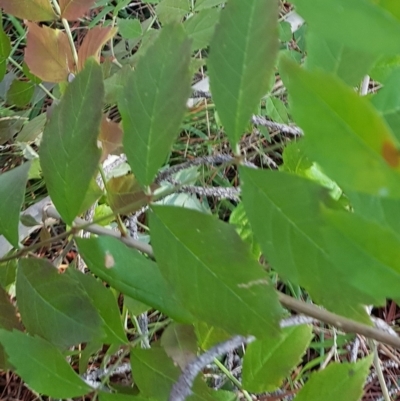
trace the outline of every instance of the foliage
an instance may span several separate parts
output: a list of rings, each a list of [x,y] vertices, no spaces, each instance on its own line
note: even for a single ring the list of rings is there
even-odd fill
[[[297,377],[292,374],[314,338],[309,320],[297,327],[282,327],[291,309],[348,331],[382,339],[399,347],[399,340],[374,328],[366,305],[383,306],[388,298],[400,303],[400,253],[399,216],[400,188],[399,59],[400,8],[396,2],[359,0],[294,0],[295,9],[305,20],[303,27],[290,27],[287,7],[274,0],[158,0],[141,2],[145,12],[127,13],[128,1],[86,0],[0,0],[4,26],[0,30],[0,143],[16,152],[0,174],[0,232],[6,245],[0,247],[0,369],[12,369],[35,392],[55,398],[71,398],[93,393],[102,400],[167,400],[171,393],[197,400],[236,400],[238,387],[248,401],[253,393],[274,392],[283,386],[298,394],[295,400],[360,400],[373,355],[347,364],[314,359],[327,369],[310,373],[305,366]],[[19,215],[26,206],[24,191],[38,195],[34,187],[40,181],[52,203],[39,211],[40,219],[30,214]],[[243,361],[242,382],[223,367],[222,354],[242,343],[249,345],[237,353]],[[206,377],[205,366],[214,362],[234,384],[216,390]],[[128,359],[134,385],[123,388],[113,385],[108,377]],[[269,145],[272,158],[262,148],[253,159],[260,168],[249,163],[244,136]],[[375,96],[353,90],[367,74],[384,86]],[[192,77],[200,72],[210,77],[210,90],[191,86]],[[88,380],[89,365],[102,362],[101,382]],[[280,141],[289,143],[281,155],[273,146],[274,126],[281,130]],[[105,169],[112,154],[123,161],[117,168]],[[293,121],[304,131],[304,138],[292,138]],[[190,161],[182,160],[188,149],[203,157]],[[62,233],[54,233],[54,219],[65,222]],[[50,251],[63,239],[63,249],[56,255]],[[70,249],[77,253],[75,260],[64,263]],[[137,230],[130,234],[124,222],[126,217]],[[80,238],[82,229],[92,233],[90,238]],[[182,370],[187,388],[180,387]],[[226,154],[213,154],[219,146]],[[37,234],[36,243],[25,242]],[[322,308],[302,300],[307,297]],[[200,92],[200,103],[191,93]],[[227,350],[231,340],[236,346]]]

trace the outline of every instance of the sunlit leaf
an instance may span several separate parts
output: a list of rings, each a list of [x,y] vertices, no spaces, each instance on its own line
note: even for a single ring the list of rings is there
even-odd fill
[[[0,196],[2,200],[2,206],[0,209],[0,232],[14,247],[18,248],[19,241],[18,230],[19,219],[21,208],[24,198],[26,184],[31,163],[27,162],[20,166],[12,169],[7,172],[0,174]]]
[[[353,190],[383,196],[400,198],[400,153],[397,149],[399,146],[395,138],[383,119],[365,98],[359,96],[355,91],[333,76],[319,71],[310,72],[302,69],[284,57],[281,63],[281,72],[283,80],[288,89],[291,101],[291,110],[296,121],[304,131],[305,135],[304,149],[311,159],[317,162],[328,176],[345,189]],[[309,119],[310,113],[319,117]],[[333,153],[332,149],[340,150]]]
[[[107,41],[109,41],[116,34],[117,30],[116,28],[108,27],[101,27],[97,26],[89,30],[84,38],[80,47],[78,51],[78,70],[82,70],[84,66],[87,59],[91,57],[95,58],[99,63],[100,57],[100,51]]]
[[[277,23],[278,9],[278,3],[274,0],[230,0],[221,12],[220,21],[210,45],[210,54],[207,64],[212,92],[219,116],[232,145],[236,146],[258,105],[261,97],[268,91],[278,48],[278,27]]]
[[[80,251],[90,270],[97,276],[108,283],[114,288],[122,293],[140,301],[157,309],[178,321],[187,322],[192,322],[193,318],[191,316],[177,300],[172,289],[162,276],[156,263],[146,258],[134,249],[129,248],[117,239],[109,237],[100,237],[85,240],[81,239],[76,239]]]
[[[69,73],[75,70],[72,52],[67,36],[64,32],[44,26],[40,27],[36,24],[32,22],[25,22],[28,28],[27,43],[24,60],[32,73],[44,81],[51,82],[61,82],[66,81]]]
[[[55,19],[56,15],[53,10],[50,0],[20,0],[16,1],[4,0],[0,0],[0,6],[4,11],[4,12],[15,16],[21,19],[26,19],[32,21],[50,21]]]
[[[198,318],[214,326],[220,327],[232,334],[254,335],[262,337],[279,333],[278,323],[281,311],[276,294],[266,274],[252,255],[248,246],[240,238],[233,226],[219,221],[212,216],[188,209],[165,206],[154,206],[150,218],[151,238],[156,259],[162,272],[190,311]],[[190,221],[190,229],[187,228]]]
[[[348,401],[356,401],[360,400],[363,393],[363,387],[366,379],[369,373],[369,368],[372,362],[372,354],[367,357],[355,363],[333,363],[323,370],[313,373],[310,378],[295,398],[295,401],[336,401],[340,399]]]
[[[20,376],[29,387],[38,393],[60,399],[64,399],[81,396],[93,391],[74,371],[59,350],[52,344],[38,337],[33,337],[27,334],[15,330],[11,332],[0,329],[0,342],[5,349],[9,360],[15,368],[16,373]]]
[[[160,34],[144,56],[140,58],[134,72],[130,73],[120,97],[118,105],[121,113],[124,132],[123,142],[128,161],[135,176],[141,185],[150,185],[158,170],[165,161],[170,151],[172,144],[178,133],[185,111],[187,99],[190,93],[190,76],[189,72],[190,54],[190,41],[180,24],[164,26]]]
[[[31,334],[37,334],[59,347],[68,347],[82,342],[86,342],[105,337],[101,327],[102,323],[98,313],[85,292],[79,288],[76,281],[65,275],[59,274],[57,269],[44,259],[20,259],[17,272],[16,295],[23,324]]]
[[[400,43],[391,39],[400,35],[400,20],[375,3],[375,1],[361,0],[295,0],[296,10],[307,22],[311,28],[320,35],[326,38],[360,51],[380,55],[394,55],[400,53]]]
[[[260,393],[275,390],[281,386],[283,379],[289,375],[291,370],[301,361],[301,357],[305,352],[312,338],[312,327],[305,325],[300,326],[284,328],[280,336],[275,338],[268,338],[261,340],[257,340],[247,346],[246,352],[243,361],[243,387],[247,390],[256,393]]]
[[[97,145],[97,140],[102,114],[103,99],[104,93],[101,68],[94,60],[88,60],[85,69],[77,75],[73,82],[68,86],[60,103],[54,111],[44,131],[40,149],[40,160],[48,191],[58,211],[65,221],[70,224],[80,211],[84,199],[100,159],[101,152]]]
[[[91,7],[95,2],[95,0],[59,0],[59,4],[61,11],[61,17],[66,19],[70,21],[73,21],[78,19],[88,12]]]

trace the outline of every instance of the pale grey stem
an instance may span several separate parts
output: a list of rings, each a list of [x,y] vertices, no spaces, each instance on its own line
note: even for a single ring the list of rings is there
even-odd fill
[[[282,133],[291,135],[296,136],[302,136],[303,132],[299,127],[295,126],[277,123],[266,119],[266,118],[261,116],[253,115],[251,122],[255,125],[259,125],[264,126],[273,130],[276,130],[282,132]]]
[[[195,194],[202,196],[214,197],[222,199],[230,199],[235,201],[239,201],[240,195],[240,188],[220,187],[203,187],[195,186],[185,185],[181,186],[178,192],[182,192],[186,193]]]

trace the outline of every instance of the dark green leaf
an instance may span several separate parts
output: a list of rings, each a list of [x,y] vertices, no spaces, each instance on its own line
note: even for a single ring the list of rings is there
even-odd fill
[[[65,275],[59,274],[57,269],[44,259],[20,259],[17,272],[16,293],[19,310],[21,314],[22,321],[27,329],[32,334],[37,334],[48,340],[56,346],[65,348],[81,343],[103,338],[104,334],[101,326],[102,322],[96,310],[92,305],[90,299],[79,287],[76,281]]]
[[[18,227],[21,208],[24,198],[26,184],[31,163],[27,162],[20,166],[1,174],[0,175],[0,195],[2,202],[2,206],[0,209],[0,232],[14,247],[18,248],[19,244]]]
[[[93,391],[73,370],[59,350],[52,344],[38,337],[34,337],[16,330],[12,332],[0,330],[0,343],[4,346],[10,362],[15,368],[16,373],[20,376],[29,387],[38,393],[56,398],[67,399],[67,398],[78,397]]]
[[[215,326],[220,327],[232,334],[255,335],[259,337],[276,334],[279,330],[278,323],[282,309],[277,301],[277,296],[267,276],[252,254],[247,244],[242,241],[233,226],[219,221],[212,216],[188,209],[165,206],[153,206],[153,212],[150,216],[151,237],[155,255],[161,270],[187,307],[197,318]]]
[[[97,276],[108,283],[120,292],[151,306],[173,318],[179,321],[187,322],[191,322],[193,319],[189,313],[177,300],[172,289],[163,277],[160,272],[157,264],[144,257],[137,251],[126,246],[117,239],[109,237],[101,237],[84,240],[82,239],[77,239],[77,244],[82,255],[90,270]]]
[[[287,59],[282,59],[281,66],[282,77],[288,89],[294,118],[304,131],[305,135],[304,149],[309,156],[320,165],[326,174],[340,185],[344,190],[348,189],[383,196],[400,198],[400,157],[399,146],[392,133],[383,119],[370,104],[367,99],[359,96],[355,91],[333,76],[320,71],[308,72]],[[310,115],[319,117],[310,119]],[[340,150],[333,153],[332,149]]]
[[[246,390],[256,393],[266,392],[275,390],[281,386],[283,379],[289,375],[291,370],[301,361],[301,357],[305,352],[313,336],[311,327],[306,325],[284,328],[280,336],[276,338],[267,338],[262,340],[258,340],[248,345],[243,362],[243,385]]]
[[[103,328],[106,335],[102,340],[107,344],[125,344],[128,342],[125,334],[117,301],[113,293],[99,281],[89,274],[83,274],[75,269],[68,269],[68,274],[74,279],[79,282],[97,310],[103,322]]]
[[[371,303],[372,299],[349,285],[332,263],[323,238],[322,229],[326,223],[321,215],[321,204],[334,204],[326,189],[311,181],[288,173],[256,170],[243,167],[240,171],[242,183],[243,200],[247,216],[263,251],[266,259],[282,278],[296,285],[301,285],[307,289],[316,302],[320,302],[327,308],[336,312],[369,323],[369,319],[362,304]]]
[[[11,46],[10,37],[4,32],[2,24],[0,24],[0,82],[2,81],[5,75],[6,71],[7,63],[7,59],[11,52]]]
[[[182,26],[178,24],[165,26],[153,44],[149,47],[144,56],[139,59],[135,71],[130,73],[121,94],[118,105],[121,113],[124,130],[123,144],[130,165],[135,176],[141,185],[150,185],[158,170],[165,161],[169,153],[173,142],[178,133],[186,108],[185,104],[190,93],[190,75],[189,71],[190,55],[190,41],[187,37]]]
[[[152,401],[147,398],[139,396],[133,396],[129,394],[117,393],[111,393],[99,392],[99,400],[102,401]]]
[[[40,149],[40,160],[48,191],[58,211],[66,223],[70,224],[81,210],[82,204],[100,159],[101,152],[97,145],[97,141],[102,113],[104,91],[101,67],[93,59],[89,59],[84,68],[67,88],[60,103],[53,112],[49,122],[44,131]]]
[[[19,80],[15,79],[12,83],[7,93],[7,103],[14,106],[22,108],[29,104],[31,100],[34,93],[35,86],[32,82]]]
[[[4,288],[15,282],[16,273],[17,265],[16,258],[11,260],[0,264],[0,286]]]
[[[400,34],[400,21],[393,16],[374,2],[365,0],[296,0],[294,1],[298,13],[304,18],[312,29],[320,35],[336,42],[353,48],[359,51],[380,55],[384,54],[391,55],[400,53],[400,42],[393,41],[393,37],[398,37]]]
[[[271,0],[230,0],[225,6],[221,13],[220,21],[210,45],[210,54],[207,64],[212,92],[219,116],[233,147],[237,144],[250,120],[251,116],[256,110],[261,97],[268,91],[278,49],[278,2]]]
[[[335,401],[339,400],[354,401],[360,400],[363,393],[363,387],[368,374],[372,359],[372,354],[356,363],[344,363],[340,364],[336,363],[331,364],[324,370],[314,373],[298,394],[294,401]]]

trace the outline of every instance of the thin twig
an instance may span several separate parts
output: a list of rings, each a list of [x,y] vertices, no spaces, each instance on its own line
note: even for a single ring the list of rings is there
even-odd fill
[[[277,123],[266,119],[266,118],[261,116],[253,115],[251,122],[255,125],[259,125],[264,126],[271,129],[279,131],[283,133],[295,136],[301,136],[303,135],[303,131],[298,127],[284,124]]]

